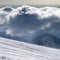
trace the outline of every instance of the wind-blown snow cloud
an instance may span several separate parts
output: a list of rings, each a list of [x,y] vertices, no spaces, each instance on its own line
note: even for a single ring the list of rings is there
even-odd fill
[[[0,19],[3,18],[2,16],[4,16],[5,24],[6,22],[7,27],[6,32],[5,30],[6,34],[8,34],[12,36],[20,36],[18,37],[24,36],[25,38],[29,37],[27,38],[31,38],[33,34],[34,36],[35,32],[39,32],[38,31],[42,33],[45,32],[45,33],[49,33],[57,36],[60,37],[59,34],[60,36],[60,26],[59,28],[60,24],[60,8],[54,7],[47,7],[39,8],[28,6],[23,6],[19,7],[15,9],[14,9],[10,7],[6,7],[2,9],[3,11],[3,15],[0,17]],[[0,14],[1,16],[1,11],[0,10]],[[41,32],[42,30],[43,32]]]
[[[5,24],[6,20],[6,16],[13,10],[13,8],[9,6],[1,8],[0,9],[0,32],[3,31],[5,31],[5,26],[6,28]]]
[[[13,8],[9,6],[1,8],[0,9],[0,24],[4,23],[3,22],[3,20],[5,20],[7,15],[13,10]]]
[[[41,24],[39,18],[38,19],[39,16],[37,12],[38,11],[39,13],[39,10],[33,7],[25,6],[21,7],[20,7],[15,10],[16,11],[10,12],[12,13],[8,15],[8,24],[7,22],[9,29],[8,27],[7,33],[14,35],[18,35],[16,36],[21,35],[22,35],[28,32],[32,32],[33,30],[33,32],[39,29],[39,28]]]
[[[59,25],[60,25],[59,21],[60,22],[60,8],[56,8],[56,7],[43,7],[43,8],[36,8],[36,7],[31,7],[31,6],[22,6],[22,7],[18,7],[17,9],[14,10],[7,16],[7,22],[6,22],[8,26],[8,29],[6,31],[6,33],[12,35],[12,36],[22,36],[22,35],[31,34],[32,35],[34,33],[40,30],[42,30],[52,34],[54,34],[54,35],[57,34],[58,35],[58,32],[60,32],[60,28]],[[55,33],[56,30],[56,33]],[[54,32],[54,33],[51,32]],[[60,34],[60,33],[59,34]]]

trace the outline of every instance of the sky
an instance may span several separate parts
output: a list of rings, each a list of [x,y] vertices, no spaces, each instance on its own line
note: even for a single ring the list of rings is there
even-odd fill
[[[52,6],[59,6],[60,4],[60,0],[0,0],[0,5],[4,6],[5,5],[41,5],[42,6],[46,5],[49,6],[47,5]]]

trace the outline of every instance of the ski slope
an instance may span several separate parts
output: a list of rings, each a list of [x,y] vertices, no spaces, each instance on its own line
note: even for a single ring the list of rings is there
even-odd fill
[[[0,60],[60,60],[60,49],[56,49],[42,46],[34,45],[35,44],[30,44],[22,42],[17,41],[4,38],[0,37]]]

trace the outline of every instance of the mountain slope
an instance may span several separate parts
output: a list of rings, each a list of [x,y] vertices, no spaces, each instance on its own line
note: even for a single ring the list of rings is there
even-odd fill
[[[26,43],[13,40],[11,40],[4,38],[0,37],[0,60],[60,60],[60,50],[59,49],[55,49],[41,46],[30,44]]]

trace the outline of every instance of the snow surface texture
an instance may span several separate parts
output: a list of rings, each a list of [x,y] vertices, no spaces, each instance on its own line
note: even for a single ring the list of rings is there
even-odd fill
[[[55,49],[41,46],[30,44],[22,42],[14,41],[16,40],[11,40],[4,38],[0,37],[0,60],[60,60],[60,49]]]

